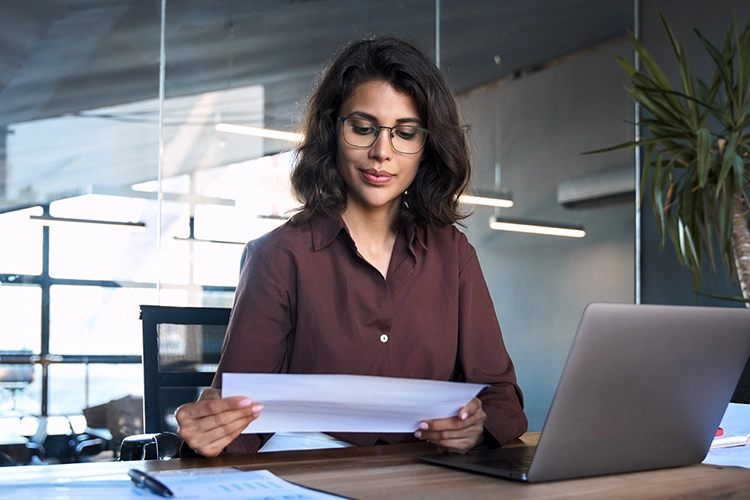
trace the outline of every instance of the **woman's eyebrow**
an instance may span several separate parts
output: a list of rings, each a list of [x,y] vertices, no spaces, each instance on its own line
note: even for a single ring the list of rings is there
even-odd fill
[[[365,112],[361,111],[353,111],[347,116],[357,116],[374,122],[379,124],[379,120],[375,116]],[[421,125],[422,123],[420,119],[411,117],[404,117],[396,120],[397,124],[408,123],[415,123]]]

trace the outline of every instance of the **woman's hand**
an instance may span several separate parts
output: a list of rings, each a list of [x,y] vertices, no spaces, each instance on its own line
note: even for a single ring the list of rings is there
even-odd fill
[[[473,398],[470,402],[459,410],[458,415],[454,417],[424,421],[419,424],[419,429],[415,433],[416,437],[428,441],[441,447],[443,451],[465,453],[481,443],[483,437],[484,423],[487,414],[483,411],[481,400]]]
[[[257,419],[263,409],[263,405],[258,403],[254,404],[246,397],[221,398],[219,389],[207,389],[202,393],[197,402],[184,404],[177,409],[175,414],[178,424],[178,434],[193,450],[207,457],[213,457],[218,455],[253,421]]]

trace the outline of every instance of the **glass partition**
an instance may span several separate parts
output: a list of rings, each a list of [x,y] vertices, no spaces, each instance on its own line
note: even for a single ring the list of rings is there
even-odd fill
[[[131,394],[142,395],[141,342],[138,304],[156,302],[158,205],[156,194],[134,189],[139,183],[155,177],[158,171],[159,57],[159,8],[154,2],[61,2],[44,0],[36,2],[3,2],[0,8],[3,54],[0,79],[0,203],[0,367],[32,367],[29,381],[0,376],[0,428],[17,430],[29,439],[35,434],[81,432],[82,409]],[[180,219],[179,208],[165,203],[162,211],[164,220]],[[57,415],[68,423],[58,429],[53,424]]]
[[[0,7],[0,22],[8,36],[0,40],[16,40],[0,66],[0,252],[0,366],[31,366],[29,382],[0,381],[0,425],[32,434],[29,417],[64,416],[72,423],[87,408],[130,395],[142,396],[142,332],[137,310],[141,304],[229,307],[232,303],[244,244],[282,224],[296,204],[290,193],[288,178],[293,143],[223,131],[219,123],[294,133],[306,98],[327,62],[349,40],[377,33],[395,34],[414,41],[431,54],[435,53],[435,0],[370,2],[352,1],[281,2],[220,0],[209,2],[167,0],[164,14],[156,1],[71,3],[43,0],[36,2],[4,2]],[[163,54],[160,50],[162,13],[165,21]],[[164,63],[164,79],[160,82],[160,63]]]
[[[187,7],[183,2],[167,2],[165,49],[164,151],[162,158],[162,182],[166,184],[182,179],[183,190],[174,196],[188,207],[190,231],[183,260],[175,260],[162,253],[161,264],[182,268],[189,277],[188,283],[161,282],[162,289],[186,289],[185,303],[169,305],[207,306],[231,307],[243,244],[282,224],[297,204],[290,192],[289,180],[294,142],[261,136],[277,132],[296,133],[305,100],[326,64],[347,42],[372,33],[397,35],[415,42],[430,54],[435,54],[435,0],[362,2],[338,1],[298,2],[250,2],[218,1],[204,4],[200,9]],[[176,237],[163,230],[162,248],[172,243]],[[310,19],[325,19],[324,26]],[[149,181],[155,190],[155,177]]]

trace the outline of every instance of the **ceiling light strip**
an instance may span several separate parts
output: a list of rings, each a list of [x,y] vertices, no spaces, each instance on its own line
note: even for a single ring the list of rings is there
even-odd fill
[[[215,130],[225,132],[252,136],[259,137],[282,140],[292,142],[300,142],[303,138],[302,134],[269,129],[223,123],[219,123],[215,125]]]
[[[122,227],[130,229],[132,231],[146,231],[146,224],[142,222],[128,222],[73,218],[46,216],[41,216],[32,215],[28,218],[45,226],[58,226],[74,224],[78,224],[97,225],[109,227]]]
[[[584,228],[580,224],[570,225],[532,221],[528,220],[507,219],[496,217],[490,217],[490,228],[494,230],[506,231],[545,235],[579,238],[586,236]]]
[[[180,237],[176,236],[172,239],[179,241],[185,241],[199,243],[209,243],[229,245],[241,245],[245,246],[246,242],[236,241],[222,240],[218,240],[204,239],[192,237]]]
[[[511,199],[498,196],[481,195],[475,194],[464,194],[459,197],[459,203],[464,204],[469,204],[494,207],[503,208],[509,208],[515,204]]]

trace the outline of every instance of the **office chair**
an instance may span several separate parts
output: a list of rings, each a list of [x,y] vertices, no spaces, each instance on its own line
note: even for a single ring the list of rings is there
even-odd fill
[[[0,388],[9,391],[11,403],[10,413],[15,413],[18,411],[17,406],[17,398],[25,388],[33,382],[34,370],[32,364],[0,364]]]
[[[226,308],[153,306],[142,304],[140,314],[143,327],[144,409],[144,434],[124,438],[120,450],[120,460],[161,459],[176,458],[181,442],[175,433],[177,427],[173,412],[182,404],[196,400],[203,389],[210,386],[218,364],[231,310]]]
[[[171,432],[162,432],[164,433],[142,434],[125,437],[120,445],[119,461],[145,460],[169,460],[173,458],[179,458],[182,441],[177,435]]]
[[[23,394],[23,390],[33,382],[34,370],[32,364],[0,364],[0,401],[4,402],[6,391],[10,404],[10,408],[4,408],[0,415],[20,418],[27,413],[18,406],[19,399]],[[44,447],[40,444],[32,441],[26,437],[12,432],[0,433],[0,466],[17,465],[26,465],[30,463],[40,463],[44,455]],[[11,353],[26,355],[31,353],[23,351]]]

